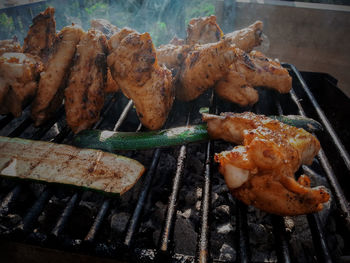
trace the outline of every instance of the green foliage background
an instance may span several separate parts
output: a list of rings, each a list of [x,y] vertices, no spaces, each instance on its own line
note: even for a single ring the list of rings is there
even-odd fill
[[[56,9],[55,16],[58,31],[67,25],[73,23],[81,25],[86,30],[89,28],[91,19],[98,18],[103,18],[108,20],[120,28],[128,26],[141,32],[149,32],[156,46],[167,42],[176,35],[181,38],[185,37],[187,24],[193,17],[207,16],[215,14],[215,6],[216,0],[192,0],[190,1],[182,0],[93,0],[50,0],[40,3],[18,8],[9,12],[9,10],[0,10],[0,39],[5,39],[12,38],[15,34],[22,43],[31,23],[32,18],[48,6],[52,6]],[[306,2],[318,2],[332,4],[345,4],[350,5],[350,0],[298,0]],[[16,18],[16,25],[13,18]]]

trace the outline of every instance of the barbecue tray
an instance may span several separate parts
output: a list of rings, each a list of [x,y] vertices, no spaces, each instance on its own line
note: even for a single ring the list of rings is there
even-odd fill
[[[270,261],[291,262],[303,261],[334,262],[348,259],[350,254],[349,240],[350,220],[348,201],[350,193],[344,186],[349,185],[350,165],[348,150],[350,137],[349,112],[350,101],[336,86],[336,80],[327,74],[300,72],[292,65],[284,64],[293,78],[293,88],[289,94],[279,94],[271,90],[259,89],[260,101],[252,107],[242,108],[216,98],[210,90],[191,103],[176,102],[165,126],[169,128],[189,124],[197,124],[202,120],[198,109],[209,106],[211,113],[252,111],[259,114],[271,115],[282,114],[301,114],[315,119],[324,125],[324,131],[316,133],[323,148],[310,168],[303,166],[297,174],[304,172],[323,181],[332,192],[332,206],[319,213],[292,218],[285,218],[266,214],[244,205],[230,196],[213,161],[213,153],[229,148],[229,143],[212,141],[171,148],[117,153],[139,160],[148,169],[140,181],[124,196],[114,197],[66,186],[44,184],[0,178],[0,251],[6,261],[21,261],[20,251],[25,251],[29,262],[40,262],[39,257],[45,262],[51,257],[76,260],[78,255],[90,255],[92,261],[97,257],[119,261],[154,262],[234,262],[259,261],[256,242],[251,240],[251,217],[257,215],[270,224],[265,229],[271,228],[272,244],[263,246]],[[69,144],[74,136],[66,124],[63,105],[53,119],[39,129],[34,127],[27,107],[20,118],[15,119],[9,115],[0,117],[0,135]],[[93,128],[126,131],[143,131],[132,104],[119,92],[107,98],[100,121]],[[296,251],[295,240],[300,217],[306,222],[312,249],[308,251]],[[224,220],[234,227],[227,232],[217,232],[217,224]],[[190,220],[194,227],[186,232],[184,218]],[[333,233],[343,242],[334,243]],[[330,233],[328,223],[336,224]],[[288,222],[295,222],[295,227],[288,227]],[[222,251],[227,241],[230,249]],[[229,210],[218,212],[218,206]],[[197,215],[186,216],[186,210]],[[183,237],[177,234],[184,228]],[[222,240],[217,235],[226,236]],[[160,224],[150,226],[151,222]]]

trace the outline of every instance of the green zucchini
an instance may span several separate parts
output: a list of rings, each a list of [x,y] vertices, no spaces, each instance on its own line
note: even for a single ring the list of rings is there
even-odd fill
[[[24,139],[3,137],[0,136],[0,176],[40,181],[48,183],[65,184],[93,190],[116,194],[122,194],[132,187],[144,172],[145,170],[144,166],[135,160],[114,154],[97,150],[85,149],[80,149],[73,146],[48,142],[28,140]]]
[[[208,140],[209,136],[207,132],[207,124],[198,124],[200,125],[186,126],[157,131],[141,132],[117,132],[98,130],[84,130],[76,135],[73,140],[73,145],[83,148],[88,148],[99,149],[111,152],[118,150],[141,150],[162,147],[176,146],[188,143],[203,141]],[[290,125],[303,128],[310,130],[310,128],[316,129],[323,128],[320,124],[312,119],[302,117],[298,118],[285,116],[269,116],[273,118]]]

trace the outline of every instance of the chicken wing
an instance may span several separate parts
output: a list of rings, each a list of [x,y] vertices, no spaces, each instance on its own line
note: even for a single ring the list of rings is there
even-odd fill
[[[223,33],[221,29],[216,22],[216,16],[212,15],[213,16],[205,17],[195,18],[190,21],[188,26],[187,29],[187,33],[186,44],[190,45],[201,44],[213,43],[219,41],[220,41],[224,34]]]
[[[90,25],[91,23],[91,28],[97,30],[101,31],[107,38],[108,39],[110,39],[111,38],[113,34],[117,33],[119,31],[118,27],[112,24],[107,20],[103,19],[93,19],[95,20],[91,20]]]
[[[12,38],[14,39],[0,40],[0,56],[5,53],[12,52],[17,52],[21,53],[22,51],[22,49],[19,42],[18,41],[17,37]]]
[[[43,69],[42,63],[38,57],[32,56],[30,54],[18,53],[4,53],[0,58],[0,114],[5,114],[12,113],[15,117],[19,117],[22,112],[22,107],[34,96],[37,89],[37,82],[40,73]]]
[[[185,45],[185,40],[177,37],[176,36],[174,37],[170,40],[169,44],[176,45]]]
[[[147,33],[141,34],[125,29],[113,36],[109,41],[112,51],[108,57],[107,61],[114,79],[120,87],[125,96],[133,100],[137,113],[142,124],[146,127],[152,130],[158,129],[162,127],[171,108],[174,98],[174,94],[171,73],[168,69],[160,67],[157,61],[156,52],[149,34]]]
[[[249,26],[240,30],[235,31],[231,33],[225,34],[223,38],[230,42],[230,43],[236,47],[241,49],[246,52],[250,52],[253,48],[260,45],[262,41],[262,37],[263,23],[260,21],[256,21],[256,22]]]
[[[253,51],[248,54],[237,48],[232,47],[235,53],[237,58],[233,63],[229,73],[220,81],[215,85],[215,92],[224,99],[238,104],[242,106],[252,105],[258,101],[258,92],[252,87],[263,86],[272,89],[274,89],[281,93],[285,93],[289,92],[292,86],[292,79],[287,70],[281,66],[281,64],[266,57],[260,52]]]
[[[42,58],[43,62],[46,62],[49,54],[49,51],[55,39],[56,33],[56,23],[54,17],[55,9],[49,6],[45,11],[34,17],[33,22],[24,41],[23,50],[24,53],[29,53],[33,55],[36,55]]]
[[[73,60],[76,49],[76,46],[79,42],[80,38],[84,33],[80,27],[74,26],[68,26],[63,28],[57,36],[50,53],[49,59],[45,66],[45,70],[41,74],[38,90],[35,98],[32,104],[31,114],[36,126],[40,125],[50,118],[56,111],[62,103],[64,94],[63,93],[66,86],[66,82],[69,75],[69,71]]]
[[[231,69],[226,76],[215,85],[215,91],[218,96],[228,101],[236,103],[243,107],[246,106],[255,104],[259,98],[258,92],[252,87],[250,83],[247,82],[246,78],[243,74]]]
[[[186,45],[181,45],[165,44],[167,45],[162,45],[157,48],[156,51],[157,58],[159,65],[164,66],[165,66],[169,69],[180,69],[181,66],[188,53],[190,50],[190,46]]]
[[[302,129],[290,126],[264,116],[247,112],[245,113],[225,113],[220,116],[208,114],[203,114],[203,120],[207,122],[209,135],[215,139],[222,139],[242,145],[236,147],[231,151],[225,151],[215,155],[215,161],[220,164],[219,170],[223,175],[229,189],[234,196],[248,205],[252,205],[267,212],[282,215],[296,215],[316,212],[322,210],[323,204],[329,200],[329,195],[324,187],[309,188],[309,177],[303,176],[298,182],[294,178],[294,174],[299,168],[301,164],[311,164],[320,147],[318,140],[314,136]]]
[[[230,45],[227,41],[220,41],[216,43],[195,46],[185,59],[181,69],[180,82],[176,90],[176,97],[181,100],[186,101],[194,100],[205,91],[221,79],[229,72],[231,64],[233,63],[236,57]]]
[[[253,51],[248,54],[240,50],[235,66],[236,70],[244,75],[249,83],[253,86],[263,86],[272,89],[274,89],[281,93],[288,93],[292,86],[292,79],[287,70],[288,69],[283,68],[280,63],[264,56],[261,52]]]
[[[67,87],[64,92],[65,98],[65,107],[67,122],[75,134],[76,132],[89,128],[98,121],[104,102],[104,89],[106,81],[107,67],[106,63],[107,45],[107,39],[101,32],[90,29],[87,33],[82,36],[76,50],[74,61],[74,65],[71,70]]]

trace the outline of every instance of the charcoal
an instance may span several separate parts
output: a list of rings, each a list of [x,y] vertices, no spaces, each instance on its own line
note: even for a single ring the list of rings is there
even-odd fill
[[[234,231],[234,230],[233,226],[229,223],[225,223],[227,224],[219,225],[217,228],[218,235],[219,234],[228,234],[233,231]]]
[[[220,250],[219,260],[226,262],[234,262],[236,259],[236,252],[234,248],[227,244],[225,242],[220,249]]]
[[[177,215],[175,225],[174,234],[175,248],[175,252],[188,255],[194,255],[196,250],[197,237],[198,235],[194,228],[194,227],[190,221],[183,217],[179,215]]]
[[[130,217],[130,214],[123,212],[119,213],[117,213],[112,215],[111,220],[111,229],[116,232],[120,234],[121,234],[125,231],[128,221]]]

